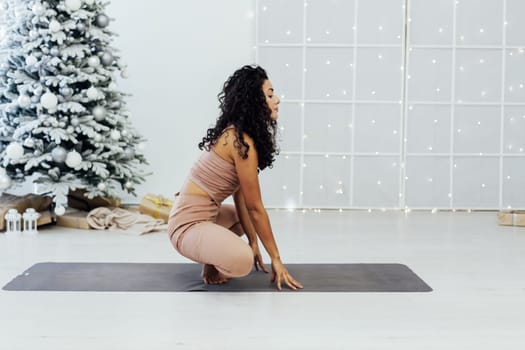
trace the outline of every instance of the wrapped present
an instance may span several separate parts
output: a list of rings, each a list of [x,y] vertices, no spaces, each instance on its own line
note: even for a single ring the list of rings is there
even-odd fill
[[[160,195],[148,194],[142,199],[139,208],[140,213],[149,215],[155,218],[163,219],[165,223],[167,223],[170,211],[174,202]]]
[[[40,212],[39,213],[40,215],[38,219],[37,220],[37,227],[43,226],[46,225],[53,223],[53,216],[51,212],[52,211],[47,210],[46,211]]]
[[[59,226],[74,228],[79,229],[83,229],[87,230],[91,228],[88,223],[87,218],[88,212],[79,210],[73,209],[68,208],[64,215],[56,216],[56,225]]]
[[[90,211],[93,209],[100,207],[118,207],[122,204],[119,198],[97,196],[91,199],[84,195],[87,193],[84,189],[77,189],[75,190],[70,190],[68,194],[68,207],[76,209],[83,211]]]
[[[0,230],[5,230],[5,215],[9,209],[15,209],[22,214],[28,208],[34,208],[38,212],[43,212],[49,210],[51,206],[52,202],[52,198],[47,196],[33,194],[29,194],[22,196],[13,195],[13,194],[4,193],[0,197]]]
[[[499,225],[508,226],[525,226],[525,210],[517,210],[513,211],[502,211],[498,212],[497,216]]]

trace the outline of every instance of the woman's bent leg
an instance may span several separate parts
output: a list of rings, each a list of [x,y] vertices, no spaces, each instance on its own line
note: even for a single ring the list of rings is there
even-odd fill
[[[220,225],[208,221],[196,224],[190,227],[178,240],[178,250],[184,256],[194,261],[205,264],[212,265],[222,274],[227,277],[241,277],[250,273],[253,265],[253,253],[251,249],[245,241],[231,231]]]
[[[223,204],[220,209],[215,221],[219,225],[224,227],[233,232],[239,236],[241,236],[245,233],[240,223],[235,206],[228,204]]]

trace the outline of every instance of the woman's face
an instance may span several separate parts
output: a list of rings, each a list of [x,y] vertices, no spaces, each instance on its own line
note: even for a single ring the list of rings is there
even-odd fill
[[[278,106],[280,102],[280,100],[276,94],[274,94],[274,90],[272,85],[270,81],[269,80],[265,80],[262,87],[263,91],[265,95],[267,104],[271,111],[271,119],[275,121],[276,120],[278,119]]]

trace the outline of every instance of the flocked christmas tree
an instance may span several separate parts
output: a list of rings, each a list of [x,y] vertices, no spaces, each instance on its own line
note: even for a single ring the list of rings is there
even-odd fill
[[[0,71],[0,191],[9,188],[12,184],[24,182],[29,178],[41,185],[53,196],[58,214],[64,211],[69,189],[83,188],[89,197],[98,196],[118,196],[121,190],[134,194],[134,186],[144,181],[141,163],[147,163],[141,151],[143,139],[132,127],[125,102],[126,95],[118,90],[115,74],[119,73],[126,79],[126,70],[111,43],[115,34],[108,30],[109,18],[105,13],[106,3],[96,0],[5,0],[4,10],[7,14],[7,34],[2,44],[3,60]]]

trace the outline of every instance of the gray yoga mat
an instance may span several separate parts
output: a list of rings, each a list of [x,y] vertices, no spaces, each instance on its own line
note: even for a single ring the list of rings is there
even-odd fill
[[[34,265],[2,288],[8,291],[72,291],[135,292],[179,292],[202,291],[225,292],[277,292],[276,287],[269,282],[270,274],[254,271],[246,277],[231,279],[228,283],[220,285],[205,285],[200,278],[202,265],[181,263],[83,263],[47,262]],[[290,273],[305,286],[301,292],[428,292],[432,290],[428,285],[406,266],[401,264],[285,264]]]

